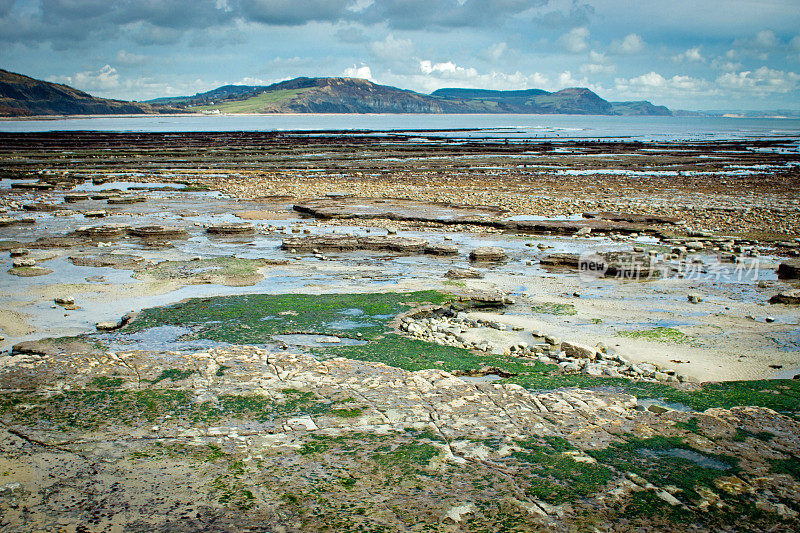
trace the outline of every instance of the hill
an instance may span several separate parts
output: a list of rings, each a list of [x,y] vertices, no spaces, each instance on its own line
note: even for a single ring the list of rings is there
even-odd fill
[[[192,96],[151,100],[150,103],[167,104],[199,110],[218,110],[225,113],[510,113],[531,114],[670,115],[670,111],[662,106],[655,106],[647,102],[625,102],[609,103],[587,88],[568,88],[553,93],[539,89],[507,91],[456,88],[440,89],[428,95],[384,85],[379,85],[363,79],[349,78],[312,78],[302,77],[266,86],[243,86],[229,85]]]
[[[66,85],[47,82],[0,69],[0,116],[63,115],[124,114],[173,113],[181,110],[151,104],[99,98]]]

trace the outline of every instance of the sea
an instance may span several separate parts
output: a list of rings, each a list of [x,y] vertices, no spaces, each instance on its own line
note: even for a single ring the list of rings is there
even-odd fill
[[[193,115],[102,116],[36,119],[0,119],[0,132],[102,131],[111,132],[283,131],[331,132],[345,130],[357,133],[371,134],[378,131],[441,137],[506,139],[517,141],[524,139],[541,140],[568,140],[573,139],[602,140],[676,141],[751,139],[756,138],[782,139],[800,141],[800,119],[762,118],[626,116],[497,114],[323,114]]]

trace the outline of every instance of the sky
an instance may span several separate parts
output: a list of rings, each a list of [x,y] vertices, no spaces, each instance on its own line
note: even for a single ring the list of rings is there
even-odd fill
[[[76,87],[97,96],[134,100],[193,94],[228,84],[264,85],[300,76],[349,76],[426,93],[445,87],[509,89],[588,87],[607,100],[646,100],[675,109],[716,110],[800,110],[800,0],[222,0],[0,0],[0,68]]]

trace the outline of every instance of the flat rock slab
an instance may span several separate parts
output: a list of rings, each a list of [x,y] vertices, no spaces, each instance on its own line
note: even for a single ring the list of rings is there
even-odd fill
[[[800,279],[800,259],[792,259],[783,262],[780,264],[777,270],[778,277],[781,279]]]
[[[381,251],[404,253],[425,253],[428,246],[428,241],[419,238],[392,236],[363,236],[334,234],[336,235],[318,235],[299,237],[291,237],[283,240],[282,248],[287,250],[306,251],[354,251],[358,250]]]
[[[657,261],[647,254],[627,252],[613,252],[611,253],[582,255],[565,253],[556,253],[548,255],[540,260],[540,266],[552,268],[564,268],[572,270],[580,270],[588,275],[596,277],[614,277],[628,279],[650,279],[664,276],[669,270],[669,266],[665,263]]]
[[[106,200],[109,205],[125,205],[137,203],[142,203],[147,201],[147,197],[143,196],[121,196],[117,197],[111,197]]]
[[[127,234],[130,228],[128,225],[120,224],[103,224],[105,225],[93,226],[87,226],[81,227],[76,230],[76,234],[93,238],[114,238],[121,237]]]
[[[131,228],[128,234],[145,239],[170,238],[188,238],[188,232],[183,228],[176,226],[148,225]]]
[[[58,204],[54,204],[39,202],[40,203],[35,203],[23,205],[23,209],[27,211],[52,212],[60,210],[66,208],[62,205]]]
[[[225,235],[237,235],[250,234],[255,232],[255,227],[253,224],[246,222],[240,223],[225,223],[209,226],[206,230],[208,234]]]
[[[553,220],[519,221],[508,222],[505,229],[514,230],[525,233],[542,234],[572,235],[583,232],[607,234],[609,233],[630,234],[634,233],[660,235],[660,231],[645,225],[626,222],[616,222],[592,219],[588,220],[571,221]]]
[[[51,237],[41,237],[29,246],[32,248],[46,249],[53,248],[68,248],[83,245],[87,243],[90,239],[71,236],[55,236]]]
[[[0,227],[2,227],[19,224],[34,224],[36,219],[32,218],[20,218],[4,217],[0,217]]]
[[[33,266],[31,267],[22,267],[12,268],[8,270],[8,273],[20,277],[31,277],[47,275],[53,273],[53,270],[46,268]]]
[[[479,270],[473,269],[454,268],[446,271],[445,277],[451,279],[479,279],[483,278],[483,274]]]
[[[108,267],[122,269],[132,269],[141,265],[145,258],[139,256],[126,254],[115,254],[109,253],[107,254],[89,254],[77,256],[72,256],[68,258],[70,262],[77,266],[102,267]]]
[[[784,291],[770,298],[769,303],[774,304],[796,305],[800,305],[800,289],[796,289],[792,290]]]
[[[647,215],[631,213],[615,212],[606,212],[591,212],[583,213],[583,217],[589,219],[600,219],[618,222],[625,222],[637,224],[666,224],[673,225],[679,223],[680,219],[673,217],[658,215]]]
[[[503,209],[489,206],[470,206],[399,199],[345,197],[332,198],[328,197],[303,201],[294,204],[294,210],[317,218],[330,219],[334,218],[345,219],[387,219],[400,221],[431,222],[446,224],[473,224],[502,226],[502,221],[496,220],[507,212]]]
[[[494,247],[478,247],[471,251],[469,255],[470,261],[481,262],[493,262],[504,261],[508,259],[508,255],[502,248]]]

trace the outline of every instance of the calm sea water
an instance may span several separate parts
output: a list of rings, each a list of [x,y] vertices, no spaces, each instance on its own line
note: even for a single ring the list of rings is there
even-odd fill
[[[283,114],[275,115],[112,116],[37,120],[0,120],[0,132],[30,132],[86,130],[94,131],[172,132],[195,131],[271,131],[370,130],[407,132],[417,130],[440,130],[437,134],[453,137],[483,137],[516,139],[623,138],[642,140],[667,140],[728,139],[760,137],[800,139],[800,119],[754,119],[691,117],[637,117],[562,115],[485,115],[363,114]],[[466,129],[473,131],[448,132],[441,130]]]

